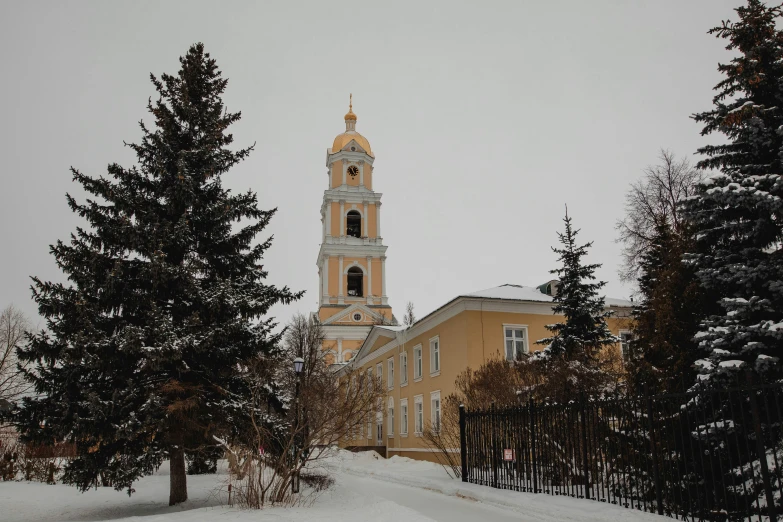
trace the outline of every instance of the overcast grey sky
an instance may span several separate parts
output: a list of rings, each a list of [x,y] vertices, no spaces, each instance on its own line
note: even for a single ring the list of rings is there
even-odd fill
[[[63,280],[47,247],[72,232],[79,221],[67,208],[64,193],[81,194],[68,172],[69,165],[98,177],[111,161],[130,166],[136,158],[122,143],[139,140],[138,120],[151,121],[144,107],[153,90],[148,73],[177,73],[178,59],[192,43],[202,41],[230,82],[224,99],[229,110],[242,112],[243,120],[232,128],[238,147],[257,143],[250,158],[223,178],[227,187],[257,191],[262,207],[280,209],[268,230],[276,239],[265,260],[271,282],[308,291],[299,304],[274,309],[279,320],[318,308],[316,259],[321,231],[319,208],[327,181],[324,157],[335,135],[343,131],[349,92],[353,92],[358,131],[368,138],[375,154],[375,189],[383,193],[382,234],[388,248],[387,277],[389,301],[401,318],[406,301],[412,301],[420,318],[456,295],[506,283],[537,285],[549,279],[556,257],[552,252],[566,203],[584,241],[595,241],[588,261],[604,264],[599,273],[611,297],[628,297],[632,289],[617,278],[620,251],[613,223],[623,215],[623,198],[630,182],[656,160],[660,146],[690,157],[705,140],[688,115],[710,107],[717,63],[731,58],[723,43],[705,32],[733,14],[741,0],[570,1],[312,2],[168,1],[164,2],[46,2],[0,1],[0,126],[2,253],[0,260],[0,308],[12,301],[33,317],[38,312],[29,295],[30,274],[51,280]]]

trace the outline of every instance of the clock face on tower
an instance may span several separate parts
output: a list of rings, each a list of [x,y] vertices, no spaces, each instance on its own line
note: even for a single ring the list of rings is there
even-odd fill
[[[353,178],[355,178],[359,173],[359,172],[358,168],[354,165],[353,165],[348,168],[347,173]]]

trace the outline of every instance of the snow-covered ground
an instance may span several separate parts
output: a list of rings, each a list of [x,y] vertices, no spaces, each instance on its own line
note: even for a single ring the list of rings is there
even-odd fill
[[[392,521],[403,520],[412,522],[429,521],[465,522],[470,521],[594,521],[612,519],[617,522],[663,521],[660,517],[601,503],[568,498],[503,491],[467,484],[448,478],[442,468],[434,464],[397,457],[385,460],[372,453],[356,454],[342,452],[321,464],[335,474],[336,484],[301,507],[287,508],[266,508],[260,511],[226,507],[226,474],[188,476],[189,500],[181,506],[168,507],[168,471],[165,465],[153,476],[144,478],[135,485],[136,491],[132,497],[109,488],[100,488],[81,494],[74,487],[21,482],[0,482],[0,520],[7,522],[129,521],[137,522],[215,521],[320,521],[327,522]]]

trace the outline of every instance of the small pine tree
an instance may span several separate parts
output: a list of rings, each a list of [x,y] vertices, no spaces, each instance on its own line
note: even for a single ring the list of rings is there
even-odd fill
[[[86,491],[101,478],[131,494],[133,481],[156,470],[165,458],[171,461],[170,505],[187,500],[185,453],[214,443],[212,435],[229,433],[242,416],[248,395],[246,383],[239,374],[239,363],[273,350],[280,337],[272,332],[275,323],[265,315],[273,304],[291,302],[302,294],[262,283],[267,274],[259,264],[272,239],[253,245],[254,238],[263,231],[276,211],[259,210],[255,193],[233,194],[222,186],[220,177],[245,158],[253,148],[230,150],[234,138],[226,131],[241,115],[227,112],[220,98],[228,83],[201,44],[196,44],[181,59],[178,75],[150,76],[160,99],[147,105],[156,125],[151,131],[142,123],[142,141],[129,146],[137,153],[138,166],[124,168],[114,163],[108,167],[109,178],[93,178],[72,169],[74,179],[93,197],[82,204],[67,195],[70,208],[86,220],[90,228],[78,228],[68,244],[60,241],[50,249],[71,285],[34,280],[33,294],[49,329],[34,336],[29,346],[19,352],[20,360],[36,365],[26,373],[39,395],[25,399],[15,418],[27,441],[69,440],[77,445],[78,457],[65,468],[64,481]]]
[[[553,313],[564,317],[564,322],[545,326],[553,335],[536,342],[541,345],[547,345],[545,357],[579,363],[585,369],[597,369],[599,352],[605,347],[616,344],[618,340],[609,330],[606,320],[613,313],[605,308],[605,299],[597,293],[607,283],[597,281],[594,272],[601,264],[585,265],[582,260],[592,243],[576,246],[576,237],[580,230],[573,230],[571,217],[566,213],[564,220],[566,233],[558,233],[559,240],[563,247],[551,249],[559,255],[558,261],[562,266],[549,272],[558,276],[560,283],[554,300]]]
[[[747,5],[736,9],[740,19],[735,22],[726,21],[709,32],[728,41],[727,49],[739,53],[730,63],[718,65],[725,78],[717,85],[713,109],[693,116],[696,121],[704,124],[702,135],[718,132],[728,138],[724,144],[704,146],[698,152],[706,156],[697,166],[706,169],[719,169],[719,173],[702,184],[697,195],[685,201],[685,211],[696,232],[696,243],[686,258],[693,266],[706,291],[714,292],[722,309],[703,323],[697,338],[705,358],[698,361],[701,382],[710,382],[717,386],[734,379],[738,371],[748,369],[773,379],[781,376],[780,358],[783,354],[783,221],[783,87],[783,33],[780,29],[781,7],[766,7],[760,0],[748,0]]]

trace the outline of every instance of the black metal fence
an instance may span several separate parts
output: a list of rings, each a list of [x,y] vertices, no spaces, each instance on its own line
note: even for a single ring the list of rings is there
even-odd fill
[[[513,409],[467,411],[460,407],[460,426],[463,481],[504,489],[585,498],[664,515],[677,519],[719,521],[738,520],[783,521],[783,384],[744,384],[696,394],[641,395],[592,400],[582,396],[566,404],[532,402]]]

